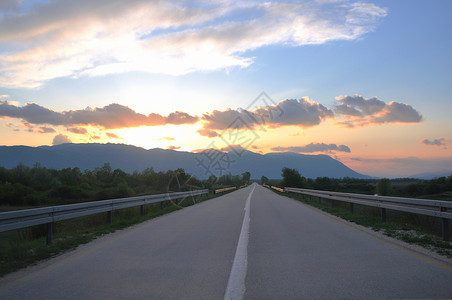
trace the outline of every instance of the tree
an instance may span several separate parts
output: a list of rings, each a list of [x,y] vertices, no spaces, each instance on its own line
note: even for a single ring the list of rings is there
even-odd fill
[[[376,187],[376,193],[381,196],[385,196],[389,195],[392,191],[392,187],[391,182],[389,179],[385,178],[378,180]]]
[[[94,173],[98,181],[106,185],[107,185],[111,184],[112,174],[112,169],[109,162],[108,163],[104,163],[104,165],[103,166],[99,168],[99,167],[94,169]]]
[[[332,182],[330,178],[326,177],[317,177],[315,180],[314,187],[319,190],[331,190],[332,188]]]
[[[285,167],[282,170],[282,177],[281,186],[286,187],[305,187],[306,185],[306,178],[301,176],[298,170]]]
[[[251,175],[250,172],[246,171],[248,172],[244,172],[242,175],[242,179],[243,183],[248,184],[250,180]]]
[[[268,184],[269,180],[266,176],[262,176],[261,179],[261,184]]]

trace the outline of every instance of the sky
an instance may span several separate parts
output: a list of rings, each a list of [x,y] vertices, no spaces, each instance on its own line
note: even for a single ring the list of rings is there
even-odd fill
[[[257,153],[286,152],[329,155],[356,171],[370,176],[394,178],[427,172],[452,171],[452,0],[377,0],[257,1],[37,0],[0,0],[0,145],[18,145],[35,146],[67,143],[118,143],[135,145],[146,149],[159,148],[194,152],[212,148],[240,147]]]

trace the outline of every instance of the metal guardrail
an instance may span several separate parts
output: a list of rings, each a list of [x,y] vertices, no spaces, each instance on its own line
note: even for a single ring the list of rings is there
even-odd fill
[[[350,203],[350,209],[353,213],[353,204],[358,204],[368,206],[378,207],[382,209],[382,220],[386,221],[386,209],[387,209],[437,217],[442,219],[442,235],[444,240],[448,240],[449,236],[449,220],[452,219],[452,201],[432,200],[426,199],[408,198],[390,197],[386,196],[370,195],[325,191],[286,187],[283,189],[287,192],[290,192],[317,197],[320,204],[322,199],[328,199],[332,200],[331,204],[334,208],[334,200]]]
[[[47,224],[47,244],[51,244],[52,234],[52,223],[58,221],[90,215],[104,212],[108,212],[108,219],[111,224],[111,212],[115,210],[132,207],[141,206],[141,214],[144,215],[144,205],[160,202],[171,200],[175,200],[188,197],[193,197],[201,195],[208,194],[208,189],[200,190],[151,195],[105,200],[80,203],[47,207],[6,212],[0,213],[0,232],[17,229],[43,224]]]
[[[234,185],[233,187],[229,187],[215,190],[214,193],[215,194],[227,191],[236,189],[236,188]]]

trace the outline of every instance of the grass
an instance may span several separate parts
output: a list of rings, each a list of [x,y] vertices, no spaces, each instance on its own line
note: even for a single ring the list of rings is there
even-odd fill
[[[322,199],[322,203],[320,205],[317,197],[303,197],[299,194],[289,193],[290,194],[276,192],[282,195],[289,197],[351,222],[367,227],[391,237],[404,241],[408,243],[418,245],[452,259],[452,242],[448,241],[443,241],[441,236],[439,235],[441,226],[440,221],[438,218],[402,212],[386,210],[386,222],[381,221],[381,210],[377,208],[354,204],[354,213],[351,212],[349,203],[337,201],[334,202],[334,208],[331,207],[331,200]]]
[[[57,222],[54,225],[53,241],[51,245],[46,245],[46,225],[41,225],[15,230],[0,233],[0,277],[17,270],[37,263],[42,260],[50,258],[62,253],[76,248],[80,245],[87,243],[98,237],[154,218],[225,194],[221,194],[198,197],[196,202],[191,198],[186,198],[182,200],[177,204],[170,201],[165,201],[165,208],[161,209],[160,203],[150,204],[145,206],[145,215],[141,216],[140,211],[140,207],[136,207],[119,210],[113,212],[113,220],[111,225],[107,223],[107,214],[103,213],[94,215]]]

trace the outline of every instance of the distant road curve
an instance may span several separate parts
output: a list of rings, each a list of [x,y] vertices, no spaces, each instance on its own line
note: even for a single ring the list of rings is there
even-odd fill
[[[221,299],[225,298],[264,299],[339,299],[452,298],[452,266],[415,253],[382,240],[326,215],[299,202],[279,195],[254,183],[248,187],[98,239],[71,252],[34,267],[17,272],[0,279],[0,299]]]

